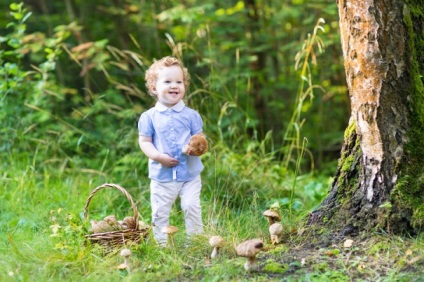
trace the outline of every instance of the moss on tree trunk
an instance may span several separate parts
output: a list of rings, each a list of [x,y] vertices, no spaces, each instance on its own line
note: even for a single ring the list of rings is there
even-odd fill
[[[408,36],[407,53],[409,53],[409,70],[408,74],[411,82],[409,88],[406,89],[409,99],[409,114],[410,128],[408,135],[410,140],[405,146],[405,161],[400,164],[400,176],[396,185],[391,194],[391,200],[393,203],[386,225],[392,229],[396,226],[404,226],[404,220],[406,215],[410,224],[415,231],[424,229],[424,88],[423,84],[424,66],[424,8],[421,0],[414,1],[406,1],[406,7],[404,15],[404,22]]]

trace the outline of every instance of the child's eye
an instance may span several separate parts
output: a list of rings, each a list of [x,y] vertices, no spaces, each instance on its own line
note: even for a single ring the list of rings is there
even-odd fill
[[[178,84],[182,84],[184,82],[181,81],[177,81]]]
[[[171,81],[168,80],[164,81],[164,83],[171,83],[169,82]]]

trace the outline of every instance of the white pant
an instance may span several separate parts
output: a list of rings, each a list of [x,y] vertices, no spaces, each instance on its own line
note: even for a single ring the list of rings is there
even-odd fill
[[[169,225],[169,218],[172,206],[178,196],[180,196],[181,202],[181,208],[184,213],[186,232],[188,236],[198,234],[203,232],[203,227],[201,215],[200,195],[201,187],[201,177],[199,176],[192,180],[187,182],[177,182],[175,181],[163,183],[151,180],[150,188],[151,192],[152,224],[154,238],[158,244],[162,245],[167,243],[167,235],[161,232],[160,231],[162,227]]]

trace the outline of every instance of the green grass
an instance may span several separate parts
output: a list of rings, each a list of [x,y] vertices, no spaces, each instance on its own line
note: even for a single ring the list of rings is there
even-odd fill
[[[85,237],[88,225],[82,218],[84,205],[90,192],[97,186],[107,182],[120,182],[113,174],[106,176],[79,168],[67,168],[58,162],[36,160],[38,156],[20,153],[11,153],[1,168],[0,184],[2,188],[0,212],[0,281],[114,281],[118,280],[131,281],[322,281],[422,281],[424,265],[423,237],[403,238],[380,234],[361,242],[359,237],[355,238],[352,248],[343,248],[343,240],[334,242],[327,246],[321,246],[305,234],[299,235],[303,215],[319,202],[330,180],[322,176],[298,175],[296,192],[304,197],[297,197],[296,213],[288,217],[289,209],[279,197],[283,193],[275,188],[267,189],[266,193],[254,193],[238,203],[230,203],[232,194],[242,181],[231,179],[228,174],[219,173],[221,164],[217,164],[204,175],[205,186],[202,199],[205,233],[189,241],[185,238],[181,211],[176,204],[172,213],[171,222],[180,228],[174,248],[159,248],[150,237],[138,245],[130,247],[134,255],[130,258],[131,273],[120,273],[116,268],[122,261],[118,250],[106,254],[96,245],[87,244]],[[125,197],[117,191],[105,189],[95,195],[89,209],[90,218],[100,218],[108,214],[131,215],[131,208]],[[242,268],[246,259],[237,257],[234,246],[244,240],[253,237],[261,238],[267,244],[259,256],[260,271],[248,273]],[[269,245],[267,220],[261,214],[274,200],[281,204],[285,234],[282,244],[275,246]],[[150,222],[150,209],[148,201],[148,188],[138,187],[139,179],[126,180],[128,190],[137,202],[141,219]],[[216,260],[210,261],[211,248],[208,243],[209,235],[222,235],[227,243]],[[249,171],[245,178],[255,184],[250,190],[260,190],[256,183],[262,181],[263,169]],[[267,160],[266,167],[274,165],[271,160]],[[293,183],[288,173],[286,182]],[[272,198],[263,198],[264,194]]]

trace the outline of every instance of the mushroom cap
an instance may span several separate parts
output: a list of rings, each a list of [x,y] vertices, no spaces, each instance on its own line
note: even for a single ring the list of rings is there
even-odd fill
[[[225,240],[220,236],[212,236],[211,238],[210,236],[209,242],[210,246],[215,247],[223,247],[225,243]]]
[[[99,229],[98,222],[97,220],[92,220],[90,221],[91,227],[90,229],[92,233],[99,233]]]
[[[279,213],[274,210],[267,210],[262,214],[267,217],[271,217],[275,219],[276,221],[280,221],[281,219],[281,217]]]
[[[166,226],[162,228],[161,231],[162,233],[169,234],[173,234],[177,232],[178,230],[178,228],[174,226]]]
[[[136,227],[136,223],[134,217],[128,216],[126,216],[123,220],[123,224],[129,229],[135,229]]]
[[[193,156],[200,156],[207,152],[208,147],[208,143],[204,134],[203,133],[199,133],[192,136],[191,137],[188,144],[184,145],[182,149],[182,153]]]
[[[108,223],[108,224],[112,226],[118,224],[118,223],[115,216],[113,215],[108,215],[110,216],[106,216],[103,220],[104,221]]]
[[[246,257],[254,257],[263,247],[264,246],[262,240],[255,238],[256,239],[251,239],[243,242],[236,247],[236,251],[239,256]]]
[[[138,227],[139,225],[139,230],[145,230],[150,228],[149,224],[148,226],[144,221],[139,220],[139,222]]]
[[[115,230],[116,230],[114,226],[112,226],[103,220],[101,221],[92,220],[91,223],[91,229],[92,233],[100,233],[109,232]]]
[[[120,255],[125,258],[131,256],[132,254],[131,250],[130,250],[126,248],[125,248],[121,250]]]
[[[283,228],[282,224],[277,222],[278,223],[273,223],[273,224],[269,226],[269,231],[271,235],[280,235],[282,233],[283,229]]]

